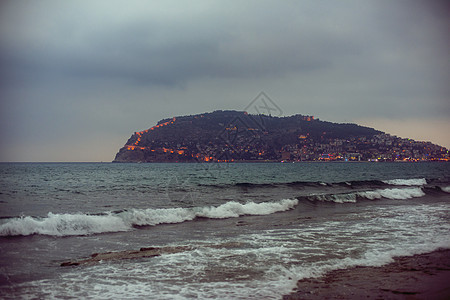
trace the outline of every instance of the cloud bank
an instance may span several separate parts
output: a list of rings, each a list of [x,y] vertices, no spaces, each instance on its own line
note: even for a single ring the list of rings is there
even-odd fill
[[[448,79],[450,74],[448,2],[440,1],[250,1],[232,3],[224,1],[196,1],[188,6],[182,1],[32,1],[4,1],[0,8],[1,135],[5,143],[1,152],[1,160],[75,160],[111,160],[115,152],[134,131],[150,127],[161,118],[221,109],[242,109],[261,91],[268,93],[287,114],[303,113],[338,122],[350,122],[358,120],[419,120],[423,123],[447,124],[450,111]],[[450,141],[439,137],[435,142],[450,146]],[[414,127],[407,136],[414,138]],[[444,129],[431,127],[437,132]]]

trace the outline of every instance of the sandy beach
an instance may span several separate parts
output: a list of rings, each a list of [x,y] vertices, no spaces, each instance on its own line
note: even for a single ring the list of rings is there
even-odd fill
[[[450,299],[450,249],[446,249],[409,257],[397,257],[393,263],[380,267],[357,267],[349,269],[333,271],[320,278],[311,278],[298,281],[296,289],[289,295],[284,296],[283,300],[294,299]]]

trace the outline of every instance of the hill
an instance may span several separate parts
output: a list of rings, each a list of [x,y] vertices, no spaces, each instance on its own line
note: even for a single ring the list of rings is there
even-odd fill
[[[280,161],[353,160],[380,160],[385,161],[408,160],[418,161],[429,160],[448,160],[448,150],[428,142],[419,142],[408,139],[402,139],[374,129],[353,124],[341,124],[317,120],[313,116],[297,115],[282,117],[275,117],[264,115],[253,115],[238,111],[215,111],[211,113],[176,117],[159,121],[157,125],[143,131],[134,133],[116,155],[114,162],[218,162],[241,161]]]

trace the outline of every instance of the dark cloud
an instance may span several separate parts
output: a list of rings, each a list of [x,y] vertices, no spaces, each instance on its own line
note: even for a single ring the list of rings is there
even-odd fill
[[[13,144],[19,134],[38,141],[61,141],[61,145],[70,144],[68,136],[111,135],[127,137],[128,133],[151,125],[161,118],[218,109],[243,109],[259,91],[264,90],[275,97],[286,113],[308,113],[336,121],[350,121],[357,118],[447,118],[450,111],[448,80],[450,74],[448,1],[284,1],[248,1],[240,3],[197,1],[188,7],[178,1],[153,2],[147,1],[36,1],[18,1],[4,1],[0,11],[0,64],[3,134]]]
[[[211,15],[205,14],[193,19],[183,15],[175,19],[156,20],[152,18],[125,19],[117,24],[113,22],[103,23],[93,21],[97,15],[91,14],[80,19],[80,14],[73,14],[69,8],[65,9],[67,20],[50,12],[59,10],[55,7],[49,7],[50,11],[46,13],[47,18],[57,18],[47,26],[48,34],[19,30],[18,35],[10,38],[2,51],[11,68],[17,68],[32,76],[33,71],[40,74],[45,73],[55,76],[67,76],[101,78],[114,78],[148,84],[179,84],[193,79],[205,77],[264,77],[298,71],[308,71],[330,66],[332,57],[346,56],[359,51],[357,43],[350,41],[351,37],[335,36],[331,28],[316,28],[307,23],[315,21],[297,5],[288,5],[246,10],[238,17],[231,15],[221,15],[221,11],[213,11]],[[33,25],[31,21],[25,19],[22,26]],[[298,22],[299,17],[308,20]],[[298,14],[289,9],[293,7]],[[304,23],[307,27],[301,28]]]

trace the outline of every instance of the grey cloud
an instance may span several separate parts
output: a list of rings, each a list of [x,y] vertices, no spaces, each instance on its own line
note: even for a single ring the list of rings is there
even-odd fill
[[[157,20],[129,20],[120,26],[103,27],[96,29],[84,28],[78,19],[71,24],[64,24],[57,30],[53,30],[54,35],[42,41],[20,41],[3,52],[6,56],[10,53],[9,61],[14,65],[10,68],[24,68],[28,74],[34,70],[40,73],[57,74],[54,76],[75,76],[99,78],[115,78],[149,84],[179,84],[196,78],[211,77],[264,77],[274,75],[282,75],[289,72],[300,72],[329,67],[333,58],[339,57],[359,50],[357,44],[347,38],[333,36],[331,32],[322,32],[320,28],[309,28],[312,32],[299,28],[296,19],[287,20],[287,24],[277,21],[279,16],[287,12],[285,8],[272,10],[271,18],[260,20],[263,16],[257,14],[244,16],[242,22],[250,28],[241,28],[233,23],[234,19],[217,16],[217,28],[210,30],[211,17],[206,16],[195,20],[164,20],[167,24]],[[69,26],[80,26],[85,35],[70,34],[74,29]],[[67,37],[60,33],[68,31]],[[331,53],[323,50],[334,49]]]
[[[14,131],[8,134],[12,142],[18,134],[31,139],[48,141],[62,137],[66,131],[81,136],[87,133],[121,132],[127,137],[128,133],[152,124],[162,118],[217,109],[243,109],[262,89],[274,98],[286,113],[307,113],[335,121],[350,121],[354,118],[390,117],[394,118],[433,117],[446,118],[450,112],[448,80],[450,69],[448,34],[448,2],[438,1],[263,1],[230,2],[220,1],[194,1],[188,6],[178,1],[64,1],[42,0],[32,2],[17,0],[4,2],[0,9],[0,67],[1,127]]]

